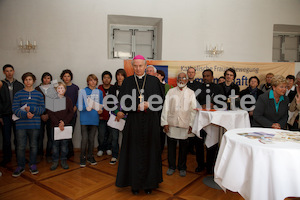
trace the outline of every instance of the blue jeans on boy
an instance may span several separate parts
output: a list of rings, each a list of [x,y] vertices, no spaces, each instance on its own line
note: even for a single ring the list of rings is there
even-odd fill
[[[68,139],[58,140],[54,140],[54,128],[52,128],[51,131],[52,139],[53,143],[52,148],[52,158],[53,162],[58,161],[59,159],[59,154],[60,156],[60,160],[67,160],[68,151],[68,147],[69,141]]]
[[[119,142],[118,144],[119,136],[119,130],[108,126],[109,133],[109,137],[108,142],[111,142],[112,146],[112,157],[114,158],[118,158],[119,150]]]
[[[25,160],[25,156],[27,141],[27,136],[29,140],[30,151],[29,162],[29,166],[36,164],[36,160],[38,148],[38,141],[39,133],[39,129],[18,129],[17,131],[16,129],[17,147],[17,162],[19,167],[21,167],[25,168],[26,161]]]
[[[12,156],[11,137],[11,131],[13,128],[14,138],[15,152],[17,152],[16,137],[16,129],[15,122],[13,122],[12,117],[11,115],[4,115],[6,116],[2,116],[2,119],[4,124],[2,128],[3,142],[3,163],[5,163],[5,164],[11,161]]]
[[[86,157],[87,154],[87,159],[89,159],[93,158],[94,144],[94,140],[97,129],[97,126],[95,125],[81,125],[81,137],[82,135],[81,144],[81,153],[80,158],[82,159]]]
[[[106,120],[99,120],[98,133],[98,151],[102,151],[111,150],[111,142],[107,141],[109,140],[109,132],[107,124],[108,121]]]

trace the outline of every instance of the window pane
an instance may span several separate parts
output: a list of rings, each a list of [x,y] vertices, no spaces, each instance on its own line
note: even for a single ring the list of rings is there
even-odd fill
[[[271,60],[275,61],[273,62],[280,61],[280,49],[273,49],[273,59]]]
[[[153,59],[152,47],[149,45],[136,45],[136,55],[141,54],[139,55],[143,55],[146,59]]]
[[[132,46],[130,45],[115,45],[114,50],[114,57],[122,57],[131,58],[132,56]]]
[[[297,49],[297,45],[298,39],[297,37],[285,37],[285,48],[288,49]]]
[[[132,31],[128,30],[129,31],[123,30],[114,30],[114,42],[117,43],[124,43],[131,44],[132,42]]]
[[[132,57],[132,31],[130,30],[114,30],[114,37],[113,46],[114,50],[113,54],[115,58],[121,57],[130,58]]]
[[[281,47],[281,37],[279,36],[274,36],[273,39],[273,49],[280,49]]]
[[[153,35],[153,31],[136,31],[135,34],[135,41],[137,45],[139,44],[143,44],[152,45]]]
[[[297,50],[285,50],[285,54],[284,59],[286,61],[294,62],[297,61]]]

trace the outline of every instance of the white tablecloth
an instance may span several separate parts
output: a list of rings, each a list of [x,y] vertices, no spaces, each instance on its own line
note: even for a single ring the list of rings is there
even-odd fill
[[[219,139],[219,126],[223,127],[227,130],[231,130],[237,128],[249,128],[250,126],[250,122],[248,112],[247,112],[243,110],[239,110],[235,111],[198,111],[196,115],[192,131],[194,133],[199,137],[200,137],[200,130],[203,129],[207,132],[207,134],[205,143],[208,148],[214,145],[214,144],[218,143]]]
[[[300,144],[292,142],[274,142],[274,144],[264,144],[255,139],[250,139],[236,134],[239,133],[256,132],[254,131],[272,133],[280,132],[280,130],[259,128],[248,128],[246,129],[237,129],[226,132],[223,137],[216,162],[214,173],[214,179],[216,183],[225,190],[226,188],[234,192],[238,192],[247,200],[282,200],[287,197],[300,197]]]

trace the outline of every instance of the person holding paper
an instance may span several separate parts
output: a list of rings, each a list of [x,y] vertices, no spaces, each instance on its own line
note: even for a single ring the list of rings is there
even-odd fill
[[[87,78],[87,83],[88,87],[80,90],[79,94],[77,107],[80,112],[81,136],[82,136],[81,143],[80,167],[86,167],[86,161],[92,165],[96,165],[97,163],[94,158],[93,152],[94,148],[94,143],[95,135],[97,131],[97,127],[99,124],[99,116],[102,112],[101,104],[103,104],[103,96],[102,91],[96,88],[98,83],[98,79],[95,74],[90,74]]]
[[[12,106],[13,113],[19,118],[16,122],[16,128],[17,150],[17,160],[18,166],[13,173],[12,177],[18,177],[24,172],[25,168],[25,154],[27,142],[27,138],[29,139],[30,151],[29,169],[31,174],[35,174],[39,173],[36,164],[36,160],[38,148],[38,142],[39,132],[41,120],[40,115],[42,115],[45,110],[44,99],[42,94],[33,88],[33,85],[37,78],[30,72],[28,72],[24,74],[23,73],[22,78],[25,88],[19,91],[15,94]]]
[[[109,135],[108,139],[108,143],[111,143],[112,145],[112,157],[110,161],[111,166],[112,165],[116,164],[118,158],[119,152],[119,142],[118,144],[119,137],[119,133],[120,131],[114,127],[112,127],[108,126]],[[120,91],[120,89],[124,80],[127,76],[126,71],[123,69],[118,69],[116,72],[116,80],[117,80],[115,84],[109,88],[109,90],[108,94],[113,95],[116,97],[117,97]],[[122,118],[119,117],[120,115],[121,115],[123,119],[125,115],[122,111],[121,113],[120,111],[120,107],[119,104],[117,104],[118,108],[110,114],[116,116],[116,121],[118,121]],[[118,115],[117,114],[119,111],[120,113],[118,117]],[[114,106],[116,105],[112,105],[112,107]],[[114,116],[109,116],[112,117]]]
[[[73,130],[72,134],[74,134],[75,127],[77,118],[77,110],[76,103],[77,105],[79,87],[75,84],[72,82],[73,78],[73,74],[71,70],[67,69],[66,69],[64,70],[63,70],[60,76],[61,80],[64,82],[67,87],[67,92],[66,90],[65,96],[70,98],[72,100],[73,108],[74,114],[73,112],[73,117],[71,123]],[[68,145],[68,159],[73,156],[74,156],[73,143],[71,139],[70,138]]]
[[[52,110],[47,110],[47,115],[48,113],[51,123],[51,135],[53,143],[52,148],[52,165],[49,170],[55,170],[58,166],[59,156],[59,152],[61,152],[60,158],[61,162],[61,165],[63,169],[68,169],[69,167],[67,163],[68,147],[68,143],[69,139],[55,140],[54,139],[54,134],[58,134],[56,131],[55,133],[55,127],[59,127],[60,131],[64,131],[65,126],[70,123],[73,117],[74,112],[73,111],[73,107],[72,100],[68,97],[64,97],[66,90],[66,85],[62,82],[58,82],[58,85],[56,89],[59,98],[64,99],[65,99],[66,103],[65,102],[66,108],[62,110],[55,112],[50,111]],[[59,134],[63,134],[63,132],[60,132]]]

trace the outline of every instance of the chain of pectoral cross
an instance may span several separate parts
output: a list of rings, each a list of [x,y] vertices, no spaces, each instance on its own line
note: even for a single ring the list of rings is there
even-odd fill
[[[138,98],[140,99],[140,103],[144,102],[143,101],[143,97],[144,98],[142,94],[144,90],[146,80],[146,76],[148,75],[145,74],[143,85],[141,89],[139,87],[137,80],[136,75],[134,75],[135,79],[135,80],[139,94],[139,97]]]

